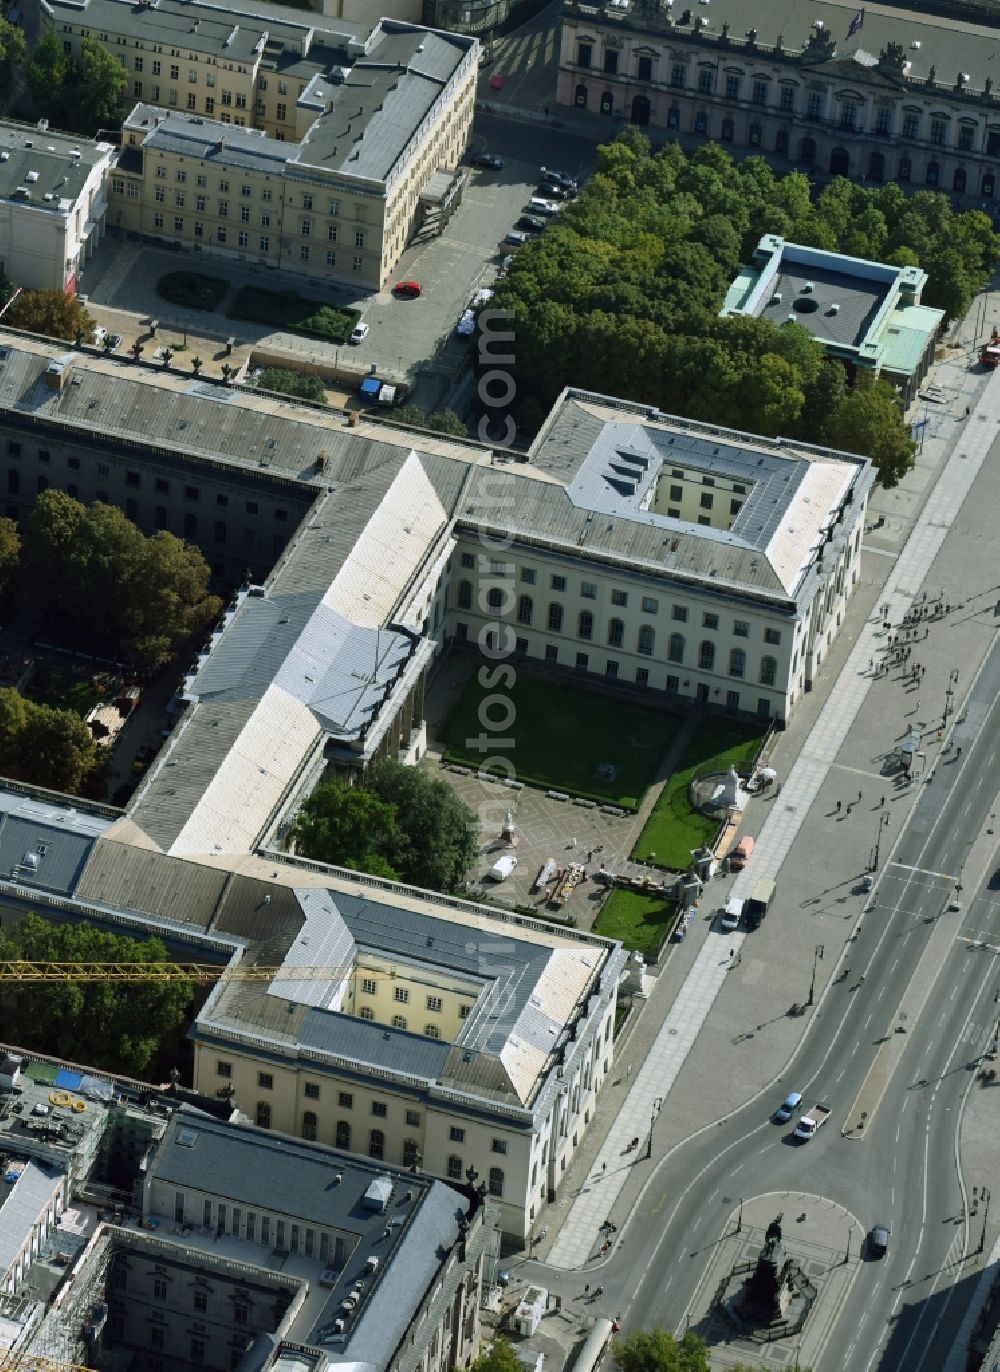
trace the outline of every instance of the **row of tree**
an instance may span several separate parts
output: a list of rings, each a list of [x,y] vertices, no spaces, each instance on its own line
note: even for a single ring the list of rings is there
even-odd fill
[[[85,38],[78,56],[65,55],[60,37],[48,29],[29,53],[22,29],[0,19],[0,100],[6,113],[11,110],[23,118],[47,118],[53,128],[74,132],[93,139],[101,131],[116,131],[121,125],[121,104],[126,92],[127,74],[121,63],[97,42]]]
[[[597,171],[581,192],[534,242],[520,251],[490,306],[515,312],[514,370],[523,425],[536,426],[564,386],[571,385],[627,397],[674,413],[768,435],[780,434],[867,454],[887,486],[897,482],[912,461],[913,446],[893,388],[868,376],[849,390],[842,365],[825,360],[823,348],[799,325],[742,317],[718,318],[727,289],[763,234],[774,233],[796,242],[903,266],[919,264],[930,273],[924,301],[957,316],[989,277],[1000,254],[1000,238],[983,212],[954,213],[946,196],[925,191],[907,198],[896,184],[868,190],[837,178],[813,198],[809,181],[801,172],[778,177],[758,156],[736,163],[722,147],[708,143],[689,158],[676,143],[654,153],[643,133],[631,128],[599,150]]]
[[[39,704],[23,696],[14,688],[0,688],[0,772],[3,776],[56,790],[79,794],[98,764],[98,751],[90,731],[82,718],[72,710]]]
[[[631,1334],[612,1345],[613,1360],[620,1372],[711,1372],[708,1345],[699,1335],[689,1332],[681,1340],[660,1328]],[[523,1365],[509,1339],[499,1336],[493,1339],[489,1348],[472,1364],[472,1372],[523,1372]],[[759,1363],[728,1364],[731,1372],[757,1372]],[[800,1372],[810,1372],[804,1366]]]
[[[33,603],[71,624],[86,625],[89,633],[144,671],[158,670],[188,646],[218,618],[223,602],[209,590],[210,569],[200,550],[164,530],[148,537],[118,509],[98,501],[88,507],[64,492],[51,488],[40,494],[26,523],[15,574],[30,591]]]
[[[4,1040],[9,1043],[105,1070],[141,1077],[163,1046],[180,1035],[195,992],[189,981],[166,982],[157,979],[127,984],[108,979],[92,982],[4,983]],[[62,963],[169,962],[166,946],[159,939],[140,940],[95,929],[89,925],[53,923],[33,913],[0,931],[0,959]]]
[[[293,836],[296,850],[306,857],[444,892],[460,891],[476,851],[477,827],[473,813],[444,781],[387,759],[371,767],[366,787],[352,786],[337,777],[317,787],[303,805]]]

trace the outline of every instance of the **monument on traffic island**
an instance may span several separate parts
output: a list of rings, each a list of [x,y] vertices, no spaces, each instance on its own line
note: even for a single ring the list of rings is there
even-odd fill
[[[783,1242],[781,1224],[783,1216],[780,1212],[767,1228],[762,1247],[755,1255],[736,1263],[716,1288],[711,1313],[741,1337],[762,1343],[780,1340],[801,1335],[810,1311],[817,1298],[818,1290],[797,1259],[787,1253]]]
[[[786,1257],[782,1241],[781,1221],[783,1216],[780,1212],[767,1229],[764,1244],[754,1270],[736,1304],[741,1317],[759,1326],[785,1320],[793,1293],[790,1277],[791,1259]]]

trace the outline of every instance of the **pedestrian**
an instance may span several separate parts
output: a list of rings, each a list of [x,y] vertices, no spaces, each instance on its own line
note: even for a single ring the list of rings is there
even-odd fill
[[[584,1289],[584,1294],[590,1293],[589,1292],[590,1288],[590,1284],[586,1282]]]
[[[607,1169],[607,1163],[605,1160],[602,1164],[602,1175],[606,1173]]]
[[[880,804],[880,808],[885,808],[886,798],[884,793],[881,798]]]
[[[862,802],[863,797],[863,793],[860,789],[858,795],[858,803]]]
[[[838,800],[836,803],[836,812],[840,814],[842,807],[842,802]]]
[[[735,956],[735,949],[731,948],[729,952],[729,956],[732,960]]]
[[[630,1078],[633,1069],[632,1064],[628,1064],[626,1070],[626,1077]]]

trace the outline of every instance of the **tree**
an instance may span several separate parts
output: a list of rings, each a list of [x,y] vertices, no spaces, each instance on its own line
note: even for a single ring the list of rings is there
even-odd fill
[[[448,892],[461,889],[475,854],[477,828],[475,816],[447,783],[413,767],[407,767],[393,760],[385,760],[372,766],[369,783],[374,794],[395,809],[398,829],[385,855],[406,882],[433,890]]]
[[[97,762],[97,748],[89,729],[82,718],[73,711],[37,704],[28,700],[26,704],[26,719],[18,741],[20,759],[18,769],[21,779],[53,790],[79,793],[85,780]]]
[[[870,373],[863,372],[858,375],[854,388],[843,395],[826,420],[824,441],[834,448],[869,457],[876,469],[880,483],[887,488],[894,487],[912,467],[915,445],[904,421],[901,406],[893,388]]]
[[[681,1341],[658,1327],[650,1331],[643,1331],[632,1334],[612,1347],[613,1358],[620,1372],[710,1372],[707,1346],[701,1338],[689,1331]]]
[[[47,116],[55,123],[62,124],[61,114],[65,100],[65,85],[70,66],[70,59],[65,55],[61,43],[52,29],[45,29],[32,51],[25,70],[26,81],[36,114]]]
[[[4,1030],[7,1041],[59,1057],[67,1057],[105,1070],[141,1076],[165,1040],[178,1034],[194,995],[191,982],[142,981],[127,985],[110,980],[88,983],[69,981],[50,984],[24,985],[8,982],[5,987]],[[33,913],[0,931],[0,959],[61,962],[169,961],[165,945],[158,939],[141,940],[100,931],[86,924],[54,924]]]
[[[22,543],[17,523],[9,518],[0,518],[0,597],[7,591],[19,567]]]
[[[92,342],[94,335],[94,321],[78,298],[56,289],[23,290],[4,315],[4,324],[13,328],[71,342],[81,333],[84,342]]]
[[[467,427],[453,410],[447,409],[431,412],[411,403],[400,407],[393,416],[398,422],[465,439],[468,435]]]
[[[297,850],[310,858],[399,880],[398,874],[384,856],[397,835],[396,808],[362,787],[349,785],[337,778],[320,785],[303,804],[293,835]]]
[[[71,130],[93,137],[102,129],[117,129],[121,123],[121,106],[127,83],[127,76],[124,68],[117,58],[95,41],[85,38],[79,55],[72,63],[66,83],[67,99],[63,116]]]
[[[9,100],[16,71],[23,65],[26,54],[26,41],[23,31],[5,19],[0,19],[0,96],[5,103]]]
[[[523,1372],[523,1365],[509,1340],[497,1334],[493,1339],[488,1350],[483,1352],[471,1365],[470,1372]]]
[[[127,648],[134,660],[148,670],[159,669],[199,637],[217,620],[222,609],[222,600],[209,592],[210,569],[201,551],[166,531],[158,531],[143,541],[140,565],[135,579],[130,585],[121,625]]]
[[[320,376],[283,368],[264,368],[261,373],[256,384],[261,388],[323,404],[327,403],[326,388]]]

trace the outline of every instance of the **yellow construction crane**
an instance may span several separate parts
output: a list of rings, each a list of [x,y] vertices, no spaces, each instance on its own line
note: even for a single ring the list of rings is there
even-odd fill
[[[125,961],[115,962],[78,962],[11,960],[0,960],[0,982],[40,983],[67,982],[89,983],[109,981],[131,983],[150,981],[177,982],[189,981],[199,984],[271,980],[281,974],[288,979],[333,979],[352,975],[357,970],[354,964],[346,963],[327,965],[286,967],[271,965],[251,965],[228,967],[210,963]],[[388,971],[366,971],[366,976],[392,976]]]

